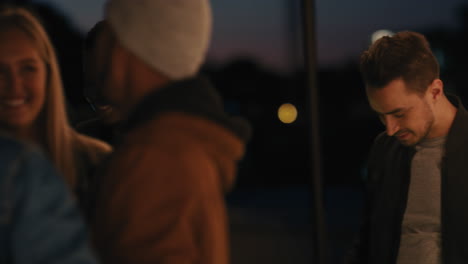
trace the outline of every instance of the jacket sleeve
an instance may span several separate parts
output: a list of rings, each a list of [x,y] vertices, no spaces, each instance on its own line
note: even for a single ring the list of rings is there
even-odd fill
[[[216,177],[216,168],[205,159],[203,153],[170,150],[166,151],[154,150],[147,152],[125,150],[125,155],[120,154],[113,160],[103,178],[106,184],[100,188],[95,215],[94,230],[96,246],[103,263],[133,263],[186,264],[193,263],[216,264],[226,264],[228,255],[227,250],[226,223],[222,192]]]
[[[351,247],[347,253],[345,257],[345,264],[362,264],[367,263],[369,242],[368,237],[369,239],[369,227],[370,211],[371,211],[369,199],[371,199],[368,191],[368,187],[366,187],[366,191],[363,212],[361,218],[361,220],[359,232],[356,236]]]
[[[14,263],[27,264],[33,263],[64,264],[92,264],[96,263],[89,247],[86,231],[80,215],[74,201],[69,194],[68,190],[63,181],[51,164],[37,151],[26,151],[17,167],[15,179],[15,194],[14,223],[11,235],[11,247]]]
[[[370,220],[373,208],[372,207],[374,196],[375,185],[376,185],[379,176],[376,169],[380,166],[377,165],[378,156],[381,152],[382,142],[385,136],[383,132],[376,138],[372,147],[369,153],[367,165],[367,176],[364,183],[364,205],[361,217],[360,229],[350,249],[345,256],[345,264],[361,264],[368,263],[370,227]]]

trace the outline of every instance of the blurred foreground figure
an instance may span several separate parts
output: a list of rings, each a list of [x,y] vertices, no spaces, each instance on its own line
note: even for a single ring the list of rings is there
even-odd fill
[[[223,196],[231,187],[235,178],[237,163],[243,156],[249,128],[243,119],[229,117],[224,111],[221,99],[208,80],[196,75],[208,49],[211,32],[211,12],[208,0],[111,0],[106,7],[104,28],[98,33],[94,53],[90,58],[95,58],[93,81],[105,101],[113,110],[113,114],[123,121],[121,130],[122,136],[99,184],[93,226],[97,250],[104,263],[175,263],[228,264],[228,238],[226,210]]]
[[[86,203],[86,197],[91,182],[90,175],[94,173],[94,169],[111,150],[109,145],[101,141],[76,132],[70,125],[66,113],[62,83],[55,51],[47,34],[38,20],[31,12],[24,8],[6,5],[0,5],[0,131],[4,131],[19,139],[30,142],[40,147],[57,168],[84,207]]]
[[[93,77],[95,70],[94,57],[96,46],[96,38],[101,30],[105,27],[105,21],[98,21],[88,33],[85,38],[83,59],[84,61],[84,74],[85,80],[84,93],[87,100],[90,104],[96,116],[88,120],[83,121],[77,124],[76,128],[80,132],[102,140],[113,145],[118,137],[118,126],[120,121],[119,116],[115,115],[113,109],[105,99],[101,93],[103,89],[99,89],[94,82],[97,80]]]
[[[1,135],[0,141],[0,264],[92,264],[96,263],[88,245],[87,234],[80,214],[63,181],[51,164],[40,152],[30,147]]]
[[[368,166],[368,174],[369,192],[365,223],[362,230],[360,247],[356,249],[353,263],[362,263],[399,264],[468,263],[468,212],[466,204],[468,195],[468,114],[457,96],[445,95],[443,82],[439,78],[439,65],[423,35],[413,32],[401,32],[391,37],[384,37],[374,43],[361,57],[361,69],[370,106],[379,116],[387,131],[378,136],[371,151]]]

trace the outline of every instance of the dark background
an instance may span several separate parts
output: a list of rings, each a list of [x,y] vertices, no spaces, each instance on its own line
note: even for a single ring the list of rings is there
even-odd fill
[[[236,11],[251,15],[262,12],[262,5],[251,4],[249,9],[236,8],[233,2],[214,0],[215,26],[213,43],[203,73],[210,76],[223,97],[227,111],[244,117],[249,120],[253,128],[253,136],[247,147],[246,156],[240,164],[236,188],[227,198],[230,214],[233,263],[312,263],[311,204],[311,140],[310,93],[307,89],[303,59],[299,1],[284,2],[284,12],[274,28],[283,33],[273,37],[275,31],[258,25],[260,17],[236,20]],[[391,31],[414,30],[426,35],[441,65],[441,76],[447,90],[460,96],[464,102],[468,102],[468,92],[465,77],[468,73],[468,3],[454,1],[449,24],[446,18],[425,24],[424,20],[429,14],[417,6],[394,6],[386,1],[373,1],[373,6],[388,8],[389,16],[374,25],[369,5],[341,6],[341,15],[326,13],[328,6],[322,1],[317,1],[318,55],[317,84],[319,91],[319,124],[326,225],[330,252],[330,263],[339,263],[357,230],[362,202],[362,184],[365,179],[366,158],[373,139],[383,128],[368,106],[357,65],[359,55],[370,43],[370,36],[362,40],[362,32],[369,35],[381,26],[389,26]],[[41,16],[55,46],[60,60],[71,119],[75,124],[93,116],[84,99],[82,89],[82,41],[87,28],[72,19],[73,12],[84,12],[86,5],[77,10],[69,9],[65,12],[56,1],[15,1],[30,2]],[[292,124],[282,124],[277,117],[278,107],[284,103],[293,103],[299,111],[298,119]],[[348,29],[342,17],[362,17]],[[434,1],[433,16],[437,14],[437,7],[450,1]],[[235,53],[235,43],[245,48]],[[262,32],[260,37],[252,28]],[[241,40],[243,32],[249,36]],[[223,22],[216,25],[217,18]]]

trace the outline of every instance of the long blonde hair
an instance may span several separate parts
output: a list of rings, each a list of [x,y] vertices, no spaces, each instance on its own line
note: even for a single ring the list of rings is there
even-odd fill
[[[58,169],[63,175],[68,184],[73,188],[77,182],[77,161],[75,157],[73,140],[76,132],[72,128],[69,123],[66,111],[65,100],[62,81],[57,58],[54,48],[45,30],[37,18],[28,9],[21,7],[9,5],[2,5],[0,8],[0,28],[15,27],[27,33],[36,47],[47,68],[46,99],[40,114],[37,118],[41,118],[44,123],[39,125],[40,133],[43,133],[45,142],[40,142],[46,147],[45,151]]]

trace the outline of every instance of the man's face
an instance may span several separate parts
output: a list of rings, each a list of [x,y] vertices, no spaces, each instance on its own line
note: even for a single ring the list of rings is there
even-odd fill
[[[84,57],[85,65],[85,92],[87,97],[93,102],[97,109],[96,110],[103,120],[107,123],[117,123],[120,119],[120,115],[118,109],[118,104],[120,101],[115,99],[121,97],[123,87],[116,77],[116,69],[118,66],[114,65],[115,61],[115,39],[108,24],[104,24],[102,28],[97,35],[94,47],[86,52]]]
[[[402,79],[397,79],[380,89],[368,91],[367,94],[370,105],[373,110],[378,113],[380,119],[386,127],[386,131],[389,136],[394,136],[404,145],[409,146],[413,146],[417,144],[422,140],[429,137],[434,123],[434,114],[428,99],[430,98],[429,91],[422,95],[416,93],[408,90],[407,85]]]

